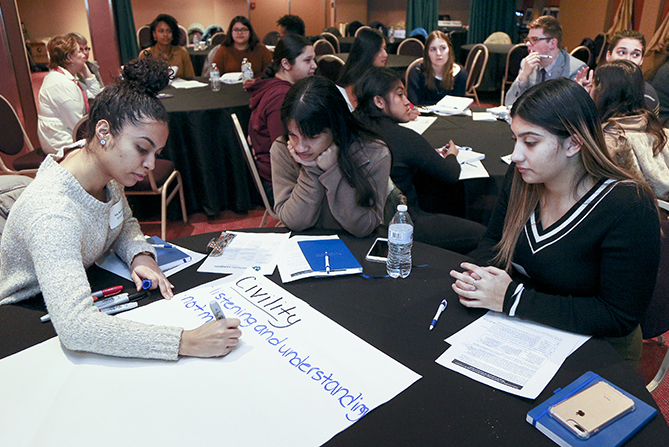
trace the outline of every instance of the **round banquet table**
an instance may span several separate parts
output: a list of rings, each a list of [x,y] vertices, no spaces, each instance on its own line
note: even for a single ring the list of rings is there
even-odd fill
[[[243,88],[241,84],[221,84],[221,91],[215,92],[211,91],[206,78],[196,78],[202,82],[206,82],[207,86],[189,89],[177,89],[169,85],[163,92],[174,96],[161,99],[170,116],[169,127],[170,132],[166,146],[162,153],[162,157],[173,161],[182,175],[187,209],[189,213],[202,212],[209,216],[215,216],[224,209],[242,212],[248,211],[262,202],[250,177],[243,153],[236,136],[231,118],[231,113],[236,113],[243,129],[247,130],[250,117],[249,100],[250,96]]]
[[[305,279],[282,285],[284,289],[305,301],[314,308],[356,335],[422,376],[418,381],[387,403],[375,409],[349,428],[333,437],[326,446],[415,446],[430,445],[453,446],[554,446],[553,442],[524,420],[528,411],[551,396],[554,390],[566,386],[587,371],[593,371],[656,408],[656,404],[642,382],[607,342],[593,338],[568,357],[553,379],[536,400],[529,400],[494,389],[440,366],[434,361],[449,347],[443,340],[481,316],[485,312],[464,308],[450,288],[449,271],[468,258],[436,247],[415,243],[413,253],[414,264],[428,266],[415,268],[407,279],[366,279],[359,275]],[[0,359],[54,336],[52,325],[39,323],[39,318],[44,312],[40,297],[18,305],[0,306]],[[659,411],[654,419],[627,443],[626,447],[663,445],[669,437],[669,427]],[[364,261],[365,254],[372,243],[373,237],[359,239],[340,235],[369,276],[385,274],[385,266]],[[195,265],[170,277],[177,293],[222,276],[196,272]],[[94,290],[121,283],[130,288],[130,283],[93,266],[88,272]],[[202,252],[214,233],[179,239],[172,242]],[[427,329],[442,298],[448,298],[449,304],[432,332]],[[280,277],[276,272],[269,278],[281,286]],[[144,306],[150,300],[139,301]]]
[[[493,122],[481,121],[474,121],[470,116],[458,116],[440,117],[422,134],[433,147],[442,147],[452,139],[458,146],[469,146],[475,151],[483,153],[487,156],[482,162],[491,177],[462,180],[453,185],[447,185],[428,176],[417,176],[414,182],[418,191],[420,205],[425,211],[446,213],[469,219],[487,225],[501,188],[508,166],[501,157],[512,153],[514,145],[513,135],[507,122],[498,120]],[[472,111],[484,111],[483,108],[472,107]]]

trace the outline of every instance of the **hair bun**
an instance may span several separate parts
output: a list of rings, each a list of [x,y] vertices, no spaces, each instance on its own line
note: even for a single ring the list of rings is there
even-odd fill
[[[138,90],[146,93],[154,97],[169,84],[170,76],[170,68],[167,62],[154,60],[147,57],[143,59],[138,59],[130,62],[123,67],[123,82],[127,82],[133,85]]]

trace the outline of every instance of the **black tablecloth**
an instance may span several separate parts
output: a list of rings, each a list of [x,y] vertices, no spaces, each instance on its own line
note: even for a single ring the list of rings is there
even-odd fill
[[[188,46],[187,48],[194,70],[196,76],[201,76],[205,60],[209,53],[212,47],[208,47],[202,50],[195,50],[193,46]]]
[[[426,267],[415,268],[407,279],[366,279],[358,275],[301,280],[281,286],[350,331],[424,377],[390,401],[377,408],[326,444],[333,446],[422,446],[426,445],[457,446],[554,446],[550,440],[525,421],[526,412],[550,397],[553,391],[570,383],[587,371],[593,371],[656,408],[656,404],[638,377],[605,341],[591,339],[569,357],[549,384],[536,400],[521,398],[489,387],[438,365],[435,361],[448,347],[444,339],[462,328],[484,313],[461,306],[451,288],[448,272],[467,258],[438,248],[415,242],[413,253],[414,265],[427,264]],[[10,304],[0,307],[0,359],[53,336],[52,324],[41,324],[38,319],[44,312]],[[660,413],[625,446],[664,446],[669,436],[669,428]],[[386,266],[363,261],[373,238],[359,239],[341,236],[369,275],[382,275]],[[194,266],[169,278],[180,292],[215,279],[220,275],[197,273]],[[93,267],[90,274],[94,289],[129,282]],[[175,240],[179,244],[202,252],[213,233]],[[448,298],[449,305],[432,332],[427,329],[442,298]],[[279,274],[269,277],[280,285]]]
[[[458,146],[469,146],[475,151],[483,153],[487,156],[482,162],[489,174],[490,178],[464,180],[450,186],[428,177],[416,178],[417,189],[421,208],[427,211],[448,213],[479,222],[487,225],[501,187],[508,165],[499,157],[512,154],[514,143],[509,125],[503,121],[488,122],[476,121],[467,116],[453,116],[451,117],[440,117],[422,135],[435,147],[445,146],[451,138]],[[474,111],[482,111],[482,108],[473,108]],[[437,189],[434,185],[440,185]]]
[[[243,89],[241,84],[230,85],[222,84],[219,92],[212,92],[209,86],[192,89],[176,89],[170,86],[163,91],[174,96],[161,100],[170,114],[169,128],[170,132],[166,147],[162,153],[163,157],[172,160],[184,179],[186,205],[188,212],[203,212],[209,216],[214,216],[220,212],[228,209],[240,212],[245,212],[262,203],[248,172],[243,153],[236,136],[231,118],[231,113],[236,113],[244,130],[247,130],[250,117],[249,101],[250,95]],[[204,83],[209,81],[204,78],[197,78]]]
[[[500,91],[503,80],[506,64],[506,59],[510,49],[515,45],[511,44],[485,44],[489,51],[489,58],[480,87],[476,90],[481,91]],[[468,53],[473,48],[474,44],[470,44],[461,46],[461,60],[465,61]]]

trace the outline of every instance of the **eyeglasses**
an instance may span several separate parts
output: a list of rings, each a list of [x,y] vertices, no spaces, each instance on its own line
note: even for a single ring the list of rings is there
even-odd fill
[[[551,37],[541,37],[531,36],[533,37],[528,37],[524,39],[524,42],[527,44],[536,44],[536,42],[543,40],[549,40],[553,38]]]
[[[249,28],[236,28],[238,29],[233,28],[232,31],[232,32],[237,33],[246,33],[250,31]]]

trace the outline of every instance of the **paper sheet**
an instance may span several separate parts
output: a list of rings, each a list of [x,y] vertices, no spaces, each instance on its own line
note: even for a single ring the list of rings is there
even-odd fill
[[[30,446],[196,446],[212,445],[249,446],[289,445],[298,447],[321,445],[375,408],[391,399],[415,382],[420,376],[365,342],[261,275],[249,271],[221,279],[115,317],[153,324],[179,325],[188,329],[197,327],[212,317],[207,308],[210,299],[217,299],[227,316],[241,318],[243,335],[239,346],[228,357],[212,359],[184,358],[176,362],[116,358],[65,350],[56,337],[0,361],[0,392],[4,408],[11,412],[0,418],[1,444],[15,447]],[[269,296],[274,303],[269,306],[264,304]]]
[[[567,357],[591,337],[571,333],[489,311],[487,314],[445,340],[452,346],[435,361],[440,365],[480,382],[501,390],[534,400],[547,385]]]
[[[175,88],[182,89],[189,89],[194,88],[205,87],[209,85],[195,80],[186,80],[179,78],[175,78],[171,81],[170,85]]]
[[[96,265],[101,268],[117,275],[132,282],[131,273],[127,264],[120,260],[114,253],[109,251],[95,261]],[[191,260],[178,266],[163,272],[167,278],[168,277],[202,260],[205,256],[205,255],[182,247],[175,244],[171,244],[190,256],[191,256]]]
[[[262,275],[271,275],[276,267],[278,254],[282,245],[289,237],[291,233],[246,233],[229,231],[229,233],[235,234],[235,238],[228,244],[221,255],[216,257],[209,255],[199,268],[198,272],[226,274],[239,272],[251,267]]]
[[[478,178],[488,178],[489,174],[484,166],[481,161],[475,161],[473,162],[469,162],[461,163],[461,170],[459,180],[462,180]]]
[[[293,236],[285,242],[281,250],[282,254],[278,260],[278,267],[282,283],[286,283],[304,278],[320,276],[326,276],[321,272],[313,272],[298,243],[299,241],[333,239],[338,239],[338,235],[331,235],[329,236]],[[358,273],[360,271],[354,271],[342,271],[330,274],[330,276],[334,276]]]
[[[437,119],[437,117],[422,116],[418,116],[415,120],[410,121],[406,123],[400,123],[401,126],[411,129],[418,133],[422,135]]]
[[[473,111],[472,116],[473,121],[482,121],[493,122],[497,121],[497,117],[495,114],[488,112],[474,112]]]

